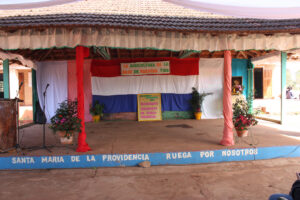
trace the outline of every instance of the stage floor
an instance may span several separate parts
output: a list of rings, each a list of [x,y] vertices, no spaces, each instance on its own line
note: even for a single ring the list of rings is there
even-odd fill
[[[166,152],[179,152],[207,150],[234,149],[262,147],[279,146],[299,145],[300,139],[300,128],[296,128],[292,130],[287,131],[285,127],[270,122],[260,121],[258,125],[250,129],[250,135],[243,139],[235,137],[235,146],[226,147],[218,144],[222,140],[223,123],[223,119],[215,119],[211,120],[169,120],[153,122],[121,121],[102,121],[98,123],[86,123],[87,141],[92,150],[83,154],[127,154],[143,153]],[[46,128],[46,144],[50,147],[51,153],[44,149],[37,149],[33,147],[42,146],[42,125],[35,125],[20,130],[20,144],[22,148],[21,152],[12,151],[0,154],[1,157],[18,155],[29,156],[54,155],[79,155],[83,153],[76,152],[76,145],[64,146],[60,144],[58,137],[54,135],[50,129]]]

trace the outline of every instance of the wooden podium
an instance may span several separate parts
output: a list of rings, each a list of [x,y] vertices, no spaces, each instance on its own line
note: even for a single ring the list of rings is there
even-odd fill
[[[17,117],[18,111],[18,100],[14,99],[0,99],[0,149],[7,149],[12,148],[16,146],[17,138],[17,131],[18,121]]]

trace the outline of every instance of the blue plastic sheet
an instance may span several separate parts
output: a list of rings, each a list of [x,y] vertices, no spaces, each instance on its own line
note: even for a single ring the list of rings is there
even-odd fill
[[[162,111],[189,111],[191,110],[190,103],[192,96],[191,94],[163,94],[161,95],[162,101]]]
[[[104,113],[110,113],[131,112],[137,112],[137,95],[121,95],[105,96],[93,95],[93,103],[94,105],[97,100],[101,103],[100,104],[105,104]],[[162,111],[187,111],[191,110],[191,108],[189,102],[191,98],[191,94],[161,94],[162,104]]]
[[[100,104],[104,104],[105,106],[103,113],[111,113],[130,112],[137,112],[137,95],[119,95],[107,96],[103,96],[93,95],[93,106],[97,100],[98,100]]]

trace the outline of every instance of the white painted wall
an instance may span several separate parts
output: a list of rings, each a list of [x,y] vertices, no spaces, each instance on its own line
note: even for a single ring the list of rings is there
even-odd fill
[[[17,70],[13,68],[10,68],[9,70],[9,74],[10,90],[10,98],[13,99],[17,97],[17,93],[19,85],[18,74]]]

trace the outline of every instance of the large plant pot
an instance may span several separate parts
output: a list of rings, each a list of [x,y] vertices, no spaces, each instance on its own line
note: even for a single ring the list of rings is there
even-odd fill
[[[195,117],[196,120],[200,120],[202,115],[202,112],[196,112],[194,113]]]
[[[93,117],[92,115],[93,122],[99,122],[100,120],[100,115],[94,115]]]
[[[69,137],[64,136],[66,135],[66,132],[65,131],[61,131],[58,133],[60,137],[60,140],[61,144],[73,144],[74,136],[73,132]]]
[[[237,130],[236,128],[236,130],[238,137],[247,137],[248,135],[248,130]]]

